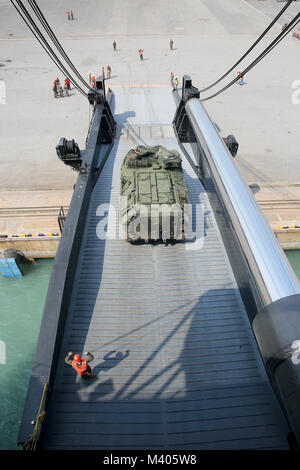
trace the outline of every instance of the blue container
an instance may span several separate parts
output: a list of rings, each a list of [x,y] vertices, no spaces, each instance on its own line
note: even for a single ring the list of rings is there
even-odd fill
[[[22,277],[22,273],[17,264],[14,258],[0,258],[0,272],[3,276],[4,277]]]

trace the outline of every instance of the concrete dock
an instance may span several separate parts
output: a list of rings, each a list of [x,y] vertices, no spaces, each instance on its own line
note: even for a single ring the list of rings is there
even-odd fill
[[[151,107],[151,89],[161,87],[168,94],[171,71],[181,80],[184,74],[190,74],[194,84],[201,89],[217,79],[246,51],[285,4],[272,0],[188,0],[184,3],[140,0],[123,0],[121,9],[118,0],[92,2],[72,1],[74,21],[68,20],[66,14],[70,4],[65,0],[39,0],[39,5],[72,61],[86,80],[90,71],[99,76],[102,67],[112,66],[112,77],[106,82],[111,89],[126,88],[133,90],[146,87]],[[57,213],[60,207],[69,205],[77,174],[62,164],[56,156],[55,147],[62,136],[76,140],[80,148],[84,148],[90,115],[89,105],[84,97],[73,88],[69,97],[53,99],[52,82],[58,75],[62,81],[63,77],[24,24],[10,3],[0,0],[0,80],[6,93],[0,102],[0,235],[58,232]],[[205,107],[224,135],[234,134],[240,146],[235,161],[281,244],[285,248],[299,248],[300,204],[299,117],[300,101],[297,89],[300,79],[295,60],[300,48],[300,42],[290,34],[260,63],[245,78],[245,86],[234,85],[228,91],[205,103]],[[300,2],[294,2],[261,43],[238,68],[248,65],[281,30],[281,26],[300,11]],[[144,62],[139,61],[138,50],[141,46],[144,50]],[[236,71],[223,81],[222,86],[236,76]],[[202,95],[206,97],[218,90],[217,86]],[[128,109],[128,123],[133,115],[134,109]],[[174,40],[174,51],[169,49],[170,38]],[[112,41],[117,41],[117,51],[113,50]],[[0,244],[7,243],[7,239],[0,239]]]
[[[68,208],[72,195],[73,190],[38,190],[36,191],[0,191],[1,202],[0,217],[0,256],[7,248],[15,248],[22,252],[29,258],[51,258],[55,257],[60,237],[58,222],[58,215],[61,205],[67,215]],[[263,186],[249,185],[261,209],[273,230],[279,242],[283,249],[300,249],[300,185],[293,187],[294,194],[299,193],[299,199],[289,200],[286,186]]]

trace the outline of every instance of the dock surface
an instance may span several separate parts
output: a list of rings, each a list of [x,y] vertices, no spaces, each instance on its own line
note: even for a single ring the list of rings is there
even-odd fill
[[[39,5],[70,58],[82,76],[87,79],[89,72],[100,74],[102,66],[111,65],[112,77],[106,82],[109,87],[169,86],[171,72],[181,81],[184,74],[191,75],[195,86],[201,89],[215,81],[236,62],[258,37],[285,4],[274,0],[205,0],[181,2],[176,0],[171,3],[152,0],[151,4],[133,0],[123,0],[121,11],[118,0],[112,0],[108,3],[72,0],[75,21],[68,21],[66,13],[70,7],[68,0],[40,0]],[[69,98],[54,99],[51,87],[55,77],[64,78],[42,49],[9,2],[0,0],[0,81],[5,81],[6,93],[5,104],[0,104],[0,141],[1,169],[0,190],[72,190],[77,175],[62,164],[56,156],[55,147],[61,137],[74,138],[83,149],[89,121],[89,109],[86,99],[73,88]],[[296,183],[300,171],[298,134],[299,130],[299,104],[293,104],[292,95],[299,95],[293,83],[299,79],[295,66],[295,58],[299,54],[300,42],[290,35],[245,77],[245,86],[236,85],[206,104],[209,114],[226,135],[233,133],[240,145],[236,161],[246,181],[250,183]],[[281,26],[299,12],[299,2],[293,2],[286,13],[242,65],[247,66],[281,30]],[[220,85],[226,84],[237,75],[235,69]],[[140,47],[144,49],[145,60],[141,62],[137,54]],[[170,52],[169,41],[172,37],[175,49]],[[117,41],[117,51],[113,52],[112,41]],[[202,95],[206,96],[220,88],[216,87]]]
[[[168,91],[171,71],[178,77],[180,85],[184,74],[192,74],[193,82],[200,89],[217,80],[253,43],[285,4],[274,0],[214,0],[188,1],[186,5],[175,1],[171,10],[168,3],[153,1],[150,7],[135,0],[124,0],[121,12],[117,0],[112,0],[106,5],[90,2],[83,5],[79,0],[73,0],[74,21],[68,21],[66,13],[69,8],[67,0],[51,0],[51,9],[46,1],[42,0],[39,5],[81,75],[87,79],[89,72],[99,74],[102,66],[111,65],[112,77],[105,83],[114,90],[145,87],[156,89],[163,87]],[[90,114],[86,99],[73,88],[69,98],[54,100],[51,88],[54,78],[60,73],[44,52],[9,2],[0,0],[0,85],[4,82],[6,94],[5,103],[0,105],[1,194],[0,234],[47,232],[57,231],[57,216],[41,214],[41,218],[24,216],[25,202],[31,200],[30,208],[68,206],[77,174],[60,162],[56,155],[55,148],[61,136],[75,140],[84,149]],[[300,192],[297,177],[300,173],[298,150],[299,112],[298,92],[294,58],[299,51],[300,42],[289,35],[272,53],[246,76],[244,86],[235,85],[215,99],[206,102],[207,111],[222,130],[223,135],[234,134],[240,146],[235,162],[247,183],[256,185],[253,192],[272,228],[299,225]],[[300,2],[293,2],[280,21],[276,23],[261,44],[243,64],[248,65],[281,30],[281,26],[299,12]],[[300,248],[299,234],[279,238],[283,248]],[[140,62],[137,51],[141,46],[144,50],[145,61]],[[13,216],[7,208],[17,208],[18,216]],[[174,40],[174,51],[169,50],[169,41]],[[112,41],[117,41],[117,50],[113,52]],[[95,17],[91,17],[89,3],[92,7]],[[217,87],[202,95],[208,96]],[[237,75],[235,70],[228,81]],[[67,202],[62,193],[68,193]],[[47,199],[52,202],[42,204]],[[134,113],[134,109],[125,110]]]

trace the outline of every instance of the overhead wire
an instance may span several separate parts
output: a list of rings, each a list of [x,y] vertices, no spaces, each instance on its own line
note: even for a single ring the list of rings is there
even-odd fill
[[[65,76],[69,77],[70,81],[78,91],[86,97],[88,97],[87,93],[83,90],[59,59],[38,28],[33,20],[31,16],[23,4],[21,0],[10,0],[12,4],[15,8],[25,23],[31,31],[38,41],[50,58],[61,71]],[[16,6],[15,1],[17,4]]]
[[[35,23],[28,11],[23,4],[21,0],[15,0],[24,14],[24,16],[15,4],[13,0],[11,2],[43,48],[55,64],[70,80],[77,90],[87,97],[87,94],[76,81],[59,59]],[[89,89],[90,87],[77,70],[58,40],[35,0],[28,0],[29,4],[55,46],[80,81]],[[296,20],[300,17],[299,13],[264,51],[237,77],[219,91],[208,97],[200,100],[205,101],[218,95],[226,90],[235,83],[261,60],[288,34],[295,25]],[[200,94],[211,88],[217,84],[227,76],[253,49],[260,41],[294,0],[289,0],[288,2],[274,19],[262,34],[253,44],[243,56],[218,80],[208,87],[200,90]]]
[[[85,86],[89,89],[91,88],[78,71],[72,62],[60,43],[41,10],[35,0],[28,0],[28,2],[37,17],[44,28],[49,37],[66,62],[70,67],[74,73],[81,82]]]
[[[255,66],[284,39],[289,32],[300,22],[300,12],[294,18],[287,26],[269,45],[255,60],[234,79],[219,91],[208,97],[200,99],[201,102],[206,101],[215,97],[222,93],[232,86],[235,83]]]
[[[281,10],[264,31],[252,45],[235,64],[223,75],[216,81],[210,85],[200,90],[200,94],[210,89],[219,83],[231,73],[247,56],[256,46],[263,38],[278,20],[283,14],[286,10],[291,4],[294,0],[289,0],[287,3]]]

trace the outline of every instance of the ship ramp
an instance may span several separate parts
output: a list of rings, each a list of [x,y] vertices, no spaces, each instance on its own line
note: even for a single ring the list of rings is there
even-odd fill
[[[189,163],[183,158],[184,176],[192,206],[199,206],[196,216],[202,229],[195,240],[173,244],[133,244],[115,238],[117,228],[114,222],[118,218],[120,187],[120,168],[127,151],[137,145],[162,145],[167,148],[180,150],[171,123],[175,110],[175,104],[166,89],[158,90],[133,88],[128,90],[117,90],[115,97],[116,140],[92,192],[66,323],[43,439],[44,449],[190,449],[281,449],[287,447],[287,431],[282,414],[271,389],[209,201],[202,184]],[[95,356],[91,365],[97,378],[84,382],[63,359],[69,351],[77,352],[90,351]],[[108,222],[107,239],[100,239],[105,217]],[[131,108],[135,117],[126,117]]]

